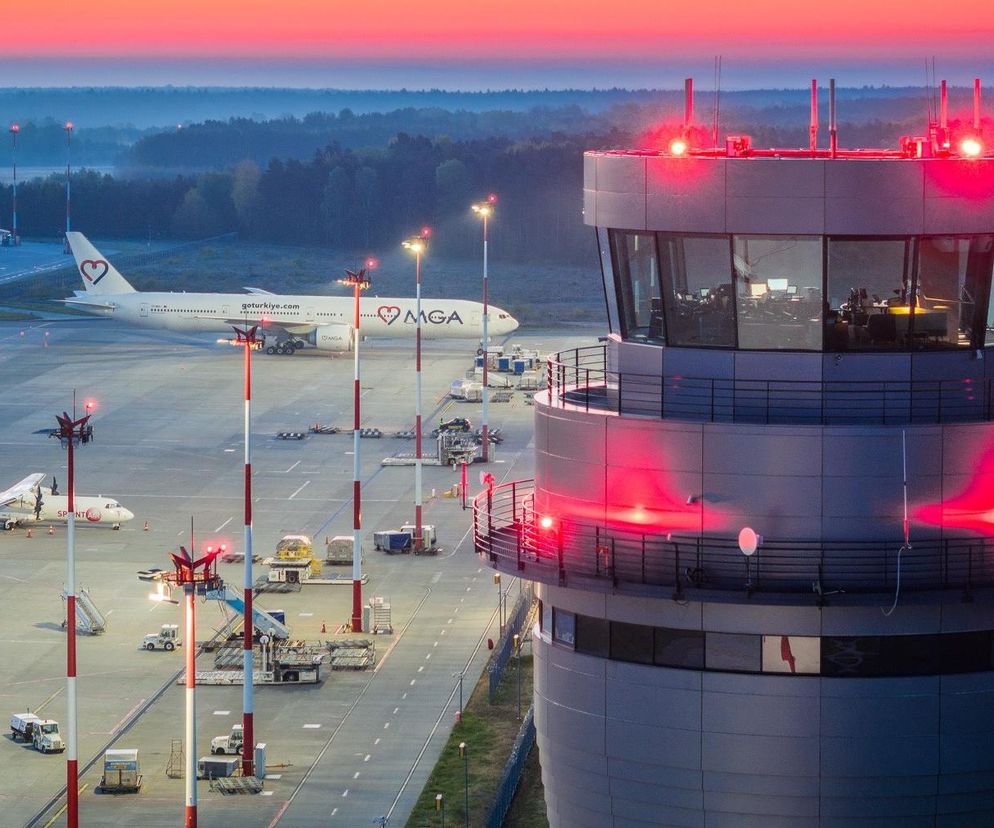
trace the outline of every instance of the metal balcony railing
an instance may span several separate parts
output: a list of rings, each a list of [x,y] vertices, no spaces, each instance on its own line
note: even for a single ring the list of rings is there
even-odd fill
[[[548,382],[551,404],[619,414],[700,421],[781,424],[925,424],[994,420],[994,380],[950,379],[899,381],[825,381],[724,379],[675,375],[647,375],[607,370],[605,345],[597,345],[561,352],[547,362]]]
[[[751,558],[741,554],[736,537],[706,537],[620,529],[536,511],[533,480],[522,480],[496,486],[474,498],[474,548],[498,569],[542,582],[608,591],[629,588],[660,592],[677,597],[695,590],[806,594],[819,603],[828,595],[890,593],[895,591],[899,572],[901,592],[915,592],[957,589],[969,594],[973,589],[994,587],[994,537],[914,540],[902,551],[902,540],[882,541],[791,540],[767,538]]]

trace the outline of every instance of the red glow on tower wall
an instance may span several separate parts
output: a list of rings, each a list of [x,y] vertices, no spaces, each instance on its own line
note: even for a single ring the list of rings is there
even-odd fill
[[[994,448],[990,448],[980,458],[972,475],[964,489],[955,496],[937,503],[932,503],[916,507],[912,512],[913,519],[934,526],[971,531],[986,535],[990,535],[994,529]]]

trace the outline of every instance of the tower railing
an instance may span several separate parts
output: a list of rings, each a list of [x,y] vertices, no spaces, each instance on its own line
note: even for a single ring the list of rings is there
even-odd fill
[[[734,379],[667,374],[653,375],[615,371],[608,368],[604,344],[562,351],[548,361],[547,374],[551,405],[630,416],[642,416],[693,421],[829,425],[859,424],[890,425],[988,421],[994,419],[994,380],[966,378],[900,381],[882,380],[825,381]]]
[[[915,539],[913,531],[909,547],[898,537],[887,540],[817,540],[765,538],[753,556],[742,555],[735,535],[678,535],[664,531],[611,526],[536,507],[534,481],[522,480],[503,484],[475,497],[473,507],[475,549],[496,568],[528,579],[565,586],[571,584],[587,589],[660,592],[677,598],[697,590],[808,595],[819,604],[831,595],[893,593],[899,576],[901,592],[960,590],[967,599],[974,589],[994,587],[994,537],[958,537]]]

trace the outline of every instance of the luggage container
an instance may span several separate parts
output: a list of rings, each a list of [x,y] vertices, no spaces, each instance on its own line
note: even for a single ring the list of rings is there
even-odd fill
[[[197,765],[198,778],[205,779],[223,778],[233,776],[241,764],[241,756],[213,755],[199,758]]]
[[[103,774],[98,791],[104,793],[119,793],[136,792],[140,789],[142,781],[137,749],[109,749],[105,751]]]
[[[407,552],[411,550],[413,536],[411,532],[396,530],[388,530],[373,533],[374,545],[376,549],[392,554]]]

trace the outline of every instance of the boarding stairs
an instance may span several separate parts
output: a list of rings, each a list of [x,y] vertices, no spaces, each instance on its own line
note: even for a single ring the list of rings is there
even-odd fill
[[[92,635],[97,635],[106,631],[106,618],[95,605],[87,589],[81,587],[77,592],[75,604],[77,629]],[[63,601],[67,601],[68,593],[63,589],[62,596]]]
[[[253,626],[259,633],[269,635],[276,639],[285,640],[289,638],[291,632],[287,626],[265,611],[253,606],[252,611]],[[207,591],[205,597],[221,601],[240,615],[244,614],[245,607],[243,598],[241,593],[226,584],[219,589]]]

